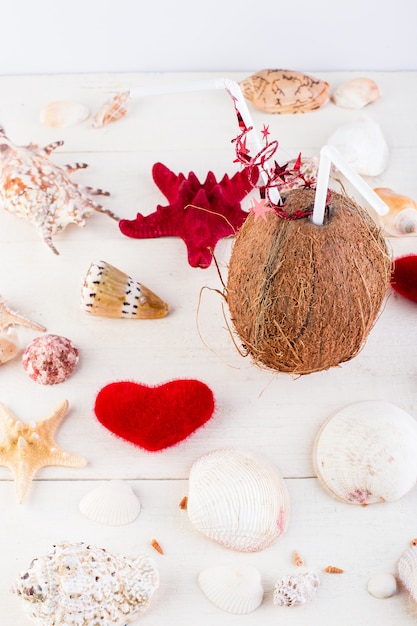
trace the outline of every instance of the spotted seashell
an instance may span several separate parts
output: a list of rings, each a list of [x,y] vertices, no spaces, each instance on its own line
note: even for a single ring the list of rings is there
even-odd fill
[[[329,98],[329,84],[315,77],[291,70],[275,69],[266,69],[257,72],[239,83],[244,97],[251,101],[259,109],[268,113],[302,113],[316,110],[328,102]]]
[[[126,91],[118,94],[111,99],[105,102],[104,104],[94,116],[92,122],[93,127],[101,127],[110,123],[118,120],[125,116],[128,110],[127,105],[130,99],[130,92]]]
[[[302,604],[311,600],[317,592],[321,583],[316,573],[305,572],[300,574],[284,576],[276,582],[274,589],[273,600],[274,605],[281,606],[285,606],[289,607]]]
[[[380,93],[378,85],[371,79],[363,77],[359,77],[350,80],[344,83],[337,88],[332,95],[331,99],[336,105],[344,108],[359,109],[379,99]]]
[[[233,449],[215,450],[200,457],[192,466],[189,477],[189,491],[187,505],[188,516],[194,527],[212,540],[230,549],[245,552],[259,551],[271,545],[286,530],[289,516],[289,495],[283,479],[275,466],[263,456],[249,451]]]
[[[139,319],[153,319],[165,317],[169,310],[169,306],[162,299],[141,283],[137,282],[120,270],[105,261],[93,261],[90,266],[84,279],[81,292],[81,308],[92,315],[112,318]]]
[[[106,525],[121,525],[128,524],[134,521],[139,514],[141,507],[140,501],[129,485],[124,481],[115,479],[108,482],[95,488],[89,492],[80,500],[79,509],[84,516],[92,521]]]
[[[87,216],[95,211],[106,214],[116,220],[120,219],[112,212],[93,200],[94,196],[102,195],[109,196],[108,192],[77,184],[71,181],[70,176],[73,172],[88,167],[83,163],[74,163],[62,167],[55,165],[48,156],[58,147],[64,144],[60,140],[40,149],[35,143],[24,147],[15,145],[6,137],[4,129],[0,126],[0,199],[5,210],[35,225],[45,242],[54,253],[59,254],[53,243],[53,236],[64,229],[68,224],[73,223],[81,227],[85,225]]]
[[[343,502],[363,505],[386,501],[391,502],[400,498],[415,486],[417,478],[417,421],[400,408],[390,403],[379,401],[365,401],[349,405],[331,416],[322,426],[316,438],[313,455],[314,464],[320,482],[332,496]]]
[[[259,571],[254,567],[250,565],[242,565],[238,566],[220,565],[207,568],[201,571],[198,578],[200,588],[207,598],[216,606],[226,612],[238,615],[248,614],[258,608],[262,602],[264,592]]]
[[[57,128],[67,128],[81,123],[89,117],[89,109],[81,103],[69,101],[54,101],[45,106],[40,113],[40,122],[44,125]]]
[[[52,546],[46,555],[34,559],[28,569],[20,574],[11,590],[23,599],[28,616],[43,626],[78,626],[82,625],[123,626],[133,621],[149,607],[152,596],[159,585],[159,576],[153,561],[145,555],[134,558],[111,554],[105,549],[81,542],[77,543],[63,542]]]

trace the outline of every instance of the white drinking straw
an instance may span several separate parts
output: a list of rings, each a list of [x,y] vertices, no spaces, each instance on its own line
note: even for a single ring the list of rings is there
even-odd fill
[[[321,148],[317,180],[314,207],[312,217],[312,222],[317,225],[323,225],[327,194],[329,183],[330,169],[332,163],[341,172],[379,215],[385,215],[389,209],[387,205],[371,188],[355,170],[349,165],[338,151],[332,146],[326,145]]]
[[[252,129],[247,133],[248,142],[247,149],[256,155],[264,148],[256,130],[250,113],[240,87],[237,82],[227,78],[220,78],[216,79],[206,79],[195,81],[158,85],[146,88],[139,87],[130,89],[130,93],[131,97],[143,97],[168,93],[190,92],[195,91],[215,89],[226,89],[236,101],[238,110],[246,127]],[[280,204],[280,194],[276,187],[269,188],[269,198],[276,205]],[[261,176],[264,182],[267,183],[267,178],[265,172],[261,171]]]

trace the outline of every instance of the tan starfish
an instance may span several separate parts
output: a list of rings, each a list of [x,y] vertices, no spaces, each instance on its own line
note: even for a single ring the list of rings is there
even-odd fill
[[[48,416],[34,424],[25,423],[17,419],[9,409],[0,403],[0,422],[4,429],[3,438],[0,442],[0,464],[8,467],[12,472],[14,477],[18,502],[22,502],[29,491],[33,478],[38,470],[46,466],[82,467],[86,465],[86,460],[78,455],[67,452],[56,444],[53,437],[68,409],[68,401],[64,400],[54,408]]]

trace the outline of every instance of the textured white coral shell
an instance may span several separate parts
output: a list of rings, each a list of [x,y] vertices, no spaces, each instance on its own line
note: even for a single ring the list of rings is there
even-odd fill
[[[348,163],[357,173],[367,176],[377,176],[385,169],[388,163],[389,155],[389,149],[386,141],[383,135],[380,125],[368,116],[364,116],[362,119],[343,125],[334,131],[329,138],[327,143],[335,147],[341,154]]]
[[[95,488],[89,492],[80,500],[79,507],[80,512],[87,518],[95,522],[107,525],[121,525],[128,524],[134,521],[139,514],[141,507],[140,501],[129,485],[124,481],[115,479],[108,482]]]
[[[79,626],[83,625],[124,626],[135,619],[148,608],[152,597],[159,585],[159,576],[152,559],[146,556],[140,556],[132,558],[112,554],[105,549],[81,542],[77,543],[62,542],[52,546],[46,555],[33,559],[28,569],[21,573],[11,590],[23,600],[27,615],[43,626]]]
[[[379,99],[380,95],[380,91],[378,85],[371,79],[363,77],[359,77],[350,80],[344,83],[337,88],[331,97],[331,100],[338,106],[353,109],[359,109]]]
[[[206,568],[200,572],[198,579],[200,588],[207,598],[216,606],[226,612],[238,615],[248,614],[258,608],[262,602],[264,592],[259,571],[254,567],[250,565],[242,565],[238,566],[226,565],[219,565]]]
[[[367,401],[348,405],[325,421],[317,435],[314,447],[313,458],[318,478],[322,484],[335,498],[346,503],[365,504],[397,500],[415,486],[417,478],[417,423],[415,419],[399,407],[390,403],[379,401]]]
[[[415,602],[417,602],[417,546],[412,545],[406,550],[400,558],[397,566],[399,579]]]
[[[246,450],[224,449],[211,452],[199,458],[192,466],[189,478],[189,492],[187,506],[189,518],[194,527],[212,540],[230,549],[245,552],[259,551],[271,545],[286,529],[289,516],[289,495],[283,479],[275,466],[263,456]]]
[[[315,595],[319,589],[320,583],[318,576],[315,572],[306,572],[304,573],[284,576],[276,582],[274,589],[273,601],[274,605],[288,607],[303,604],[311,600]]]

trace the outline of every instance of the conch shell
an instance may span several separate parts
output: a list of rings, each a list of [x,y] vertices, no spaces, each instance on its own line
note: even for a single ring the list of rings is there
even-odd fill
[[[113,318],[138,319],[155,319],[164,317],[169,312],[169,306],[162,299],[141,283],[137,282],[120,270],[105,261],[93,261],[90,266],[84,279],[81,294],[81,308],[92,315]]]
[[[152,596],[159,585],[159,575],[152,560],[146,556],[140,556],[133,558],[112,554],[101,548],[81,542],[77,543],[62,542],[52,546],[46,555],[34,559],[28,569],[21,573],[11,590],[25,601],[25,608],[29,616],[43,626],[79,626],[83,625],[96,626],[123,626],[134,620],[148,608]]]
[[[126,91],[115,95],[112,99],[106,101],[93,117],[92,126],[96,128],[101,127],[118,120],[125,116],[128,110],[127,106],[130,99],[130,92]]]
[[[398,194],[389,188],[374,188],[375,193],[389,206],[389,212],[385,215],[380,217],[381,222],[388,235],[395,236],[417,236],[417,202],[405,195]]]
[[[244,97],[251,101],[259,109],[268,113],[288,114],[303,113],[315,110],[327,103],[329,99],[329,83],[309,75],[292,70],[274,69],[264,69],[250,76],[239,83]]]

